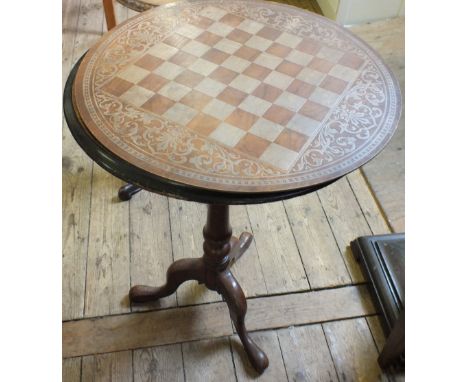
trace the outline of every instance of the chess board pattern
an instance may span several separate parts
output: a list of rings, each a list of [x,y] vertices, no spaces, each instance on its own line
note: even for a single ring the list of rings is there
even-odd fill
[[[124,105],[128,115],[122,116],[122,109],[113,113],[108,110],[108,102],[95,103],[114,132],[120,133],[120,139],[128,137],[129,116],[134,109],[148,120],[163,121],[165,128],[174,130],[169,134],[159,129],[159,139],[151,140],[152,150],[145,150],[146,157],[130,154],[152,170],[177,179],[186,178],[202,180],[205,185],[222,184],[222,188],[240,186],[247,191],[258,190],[259,184],[281,184],[285,187],[293,187],[308,181],[306,174],[317,170],[310,152],[326,125],[330,131],[330,118],[343,108],[341,103],[358,95],[353,87],[356,83],[369,84],[359,79],[368,73],[370,59],[361,49],[341,48],[354,44],[329,44],[326,39],[318,39],[315,35],[303,36],[288,28],[281,28],[249,16],[253,8],[274,9],[279,14],[293,15],[301,11],[260,2],[235,2],[251,9],[239,13],[239,7],[230,6],[228,2],[199,1],[179,5],[178,13],[174,11],[175,6],[158,8],[126,28],[127,35],[150,18],[155,24],[163,22],[162,13],[180,19],[170,27],[167,33],[150,34],[147,48],[133,52],[104,80],[86,83],[97,96]],[[347,112],[348,125],[353,118],[365,126],[367,109],[358,108],[354,114]],[[302,11],[310,25],[328,26],[324,19]],[[119,33],[112,33],[105,50],[122,44]],[[199,156],[204,146],[209,146],[212,157],[200,166]],[[161,151],[166,150],[166,164],[177,166],[177,170],[153,165],[157,162],[163,163]],[[351,140],[345,127],[338,131],[349,144]],[[384,80],[374,78],[371,85],[384,88]],[[140,126],[138,137],[154,130]],[[92,132],[100,124],[86,123]],[[374,102],[382,115],[384,105]],[[177,145],[176,155],[167,147]],[[327,154],[322,152],[321,159],[325,165]],[[296,172],[300,177],[289,177]],[[203,143],[197,141],[192,137],[198,137]],[[230,157],[219,162],[220,157]],[[127,158],[131,150],[125,150]],[[367,90],[361,86],[360,93]]]

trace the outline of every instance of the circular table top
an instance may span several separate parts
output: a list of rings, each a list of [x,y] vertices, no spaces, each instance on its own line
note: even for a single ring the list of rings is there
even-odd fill
[[[354,170],[375,156],[388,142],[396,128],[400,114],[400,92],[396,79],[379,57],[368,45],[332,21],[294,7],[260,1],[201,0],[168,4],[138,15],[110,31],[87,53],[79,67],[73,87],[74,110],[83,126],[114,158],[157,178],[185,188],[238,194],[283,192],[318,188]]]

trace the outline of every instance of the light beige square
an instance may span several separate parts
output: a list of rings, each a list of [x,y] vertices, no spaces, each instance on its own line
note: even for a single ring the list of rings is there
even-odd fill
[[[283,131],[284,127],[280,125],[270,121],[263,118],[259,118],[253,126],[249,129],[249,133],[250,133],[265,139],[271,142],[273,142],[280,134]]]
[[[340,97],[340,95],[319,87],[317,87],[310,96],[309,99],[322,105],[326,106],[331,109],[334,104],[335,106],[335,104]]]
[[[297,114],[288,122],[287,127],[290,129],[301,133],[306,135],[310,137],[315,137],[320,130],[321,122],[319,122],[299,114]]]
[[[343,57],[344,53],[342,51],[324,46],[322,46],[319,51],[316,55],[318,57],[334,63],[336,63]]]
[[[243,92],[249,94],[255,90],[261,83],[260,81],[245,75],[241,74],[240,74],[228,85]]]
[[[231,40],[227,39],[223,39],[218,42],[218,43],[214,45],[214,49],[215,48],[229,54],[232,54],[238,50],[238,49],[243,46],[241,44]]]
[[[263,82],[280,89],[284,90],[288,88],[290,84],[294,81],[294,78],[279,72],[273,71],[263,80]]]
[[[199,15],[209,18],[216,21],[220,19],[225,15],[227,14],[227,12],[219,8],[211,6],[208,6],[199,13]]]
[[[194,39],[198,37],[198,36],[205,31],[202,29],[190,24],[186,24],[176,30],[177,33],[190,39]]]
[[[217,81],[213,80],[209,78],[204,78],[195,88],[195,90],[197,90],[212,97],[215,97],[219,95],[226,87],[227,86]]]
[[[275,69],[283,60],[282,58],[266,53],[262,52],[255,60],[254,63],[270,69]]]
[[[286,58],[288,60],[299,65],[303,65],[304,66],[308,64],[312,61],[313,57],[313,56],[310,55],[300,51],[294,50],[292,50]]]
[[[290,166],[294,163],[297,157],[297,153],[293,151],[279,145],[272,143],[265,151],[260,158],[262,160],[270,164],[283,170],[288,170]]]
[[[117,77],[118,77],[125,80],[135,84],[139,82],[152,72],[149,71],[134,65],[132,65],[120,73],[119,73]]]
[[[164,63],[154,70],[154,73],[160,76],[171,80],[178,76],[183,70],[184,72],[184,68],[181,67],[170,62],[164,62]]]
[[[225,123],[221,123],[210,135],[210,137],[230,147],[234,147],[246,133],[245,131],[229,124]]]
[[[232,70],[237,73],[241,73],[242,72],[252,63],[242,58],[235,56],[230,56],[220,65],[222,66]]]
[[[286,46],[294,49],[302,40],[302,39],[289,33],[285,32],[283,32],[276,40],[276,42],[282,44]]]
[[[251,113],[258,116],[262,116],[271,106],[272,104],[269,102],[254,96],[250,95],[239,105],[239,108],[243,110]]]
[[[359,72],[348,67],[338,64],[336,64],[329,72],[328,74],[348,82],[353,82],[358,77],[359,73]]]
[[[200,57],[204,55],[210,48],[210,47],[204,44],[194,40],[193,40],[189,42],[181,49],[184,51],[193,55],[197,57]]]
[[[161,88],[158,92],[158,94],[162,95],[172,100],[177,101],[178,101],[191,91],[191,89],[187,87],[176,82],[169,82]]]
[[[264,25],[254,21],[246,19],[237,26],[237,29],[240,29],[244,31],[252,34],[256,34],[259,31],[264,27]]]
[[[207,104],[203,110],[204,113],[216,118],[220,120],[223,120],[227,118],[235,109],[235,107],[219,100],[217,99],[213,99]]]
[[[163,116],[179,124],[184,126],[188,124],[198,113],[198,112],[191,108],[185,105],[178,103],[175,104],[163,114]]]
[[[193,71],[202,75],[207,76],[213,72],[218,66],[215,64],[203,59],[199,58],[188,68]]]
[[[148,54],[159,58],[164,60],[168,60],[171,57],[176,53],[178,52],[178,49],[176,48],[163,43],[158,43],[148,50]]]
[[[301,71],[297,76],[298,79],[303,81],[309,84],[316,85],[317,85],[325,78],[326,74],[314,70],[309,68],[305,68],[301,70]]]
[[[155,93],[144,88],[139,86],[133,86],[120,96],[119,98],[134,105],[138,107],[144,104],[148,99],[152,97]]]
[[[245,43],[246,46],[262,51],[264,51],[270,47],[272,45],[273,41],[264,38],[259,36],[254,35],[248,40]]]
[[[206,30],[208,31],[219,36],[226,37],[234,28],[224,23],[219,22],[215,22]]]
[[[296,112],[302,107],[307,100],[307,99],[285,91],[276,99],[274,103],[287,109]]]

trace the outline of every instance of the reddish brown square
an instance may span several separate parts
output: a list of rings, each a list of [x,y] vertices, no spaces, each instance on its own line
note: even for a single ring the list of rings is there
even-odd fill
[[[217,49],[213,48],[209,50],[202,56],[205,59],[218,65],[225,61],[229,56],[230,55]]]
[[[191,88],[195,87],[205,78],[204,76],[190,70],[185,70],[179,75],[175,78],[175,81],[181,84]]]
[[[190,40],[184,36],[175,33],[170,36],[166,38],[163,42],[168,45],[178,48],[181,48]]]
[[[235,148],[240,151],[254,157],[259,158],[268,147],[270,144],[270,142],[262,138],[249,133],[248,133],[236,144]]]
[[[149,54],[146,54],[137,61],[136,60],[135,65],[147,70],[152,71],[158,67],[162,62],[163,64],[163,60],[160,59]]]
[[[329,108],[309,100],[303,106],[299,111],[299,113],[318,121],[322,121],[325,117],[329,110]]]
[[[256,57],[261,54],[261,51],[245,46],[240,47],[237,51],[233,54],[244,59],[251,61],[255,60]]]
[[[168,80],[153,73],[151,73],[143,79],[138,83],[138,85],[154,92],[156,92],[165,85],[168,81]]]
[[[315,70],[319,71],[323,73],[328,73],[334,65],[334,64],[324,59],[322,59],[318,57],[314,57],[310,63],[309,62],[309,67]]]
[[[364,60],[355,54],[351,53],[346,53],[339,61],[340,64],[344,65],[356,70],[360,68],[364,61]]]
[[[242,44],[251,38],[252,36],[251,34],[246,32],[239,29],[235,29],[229,33],[226,37],[231,40],[235,41]]]
[[[115,96],[119,96],[121,95],[133,86],[133,84],[132,83],[122,79],[115,77],[109,82],[105,85],[103,86],[103,90]]]
[[[226,15],[222,17],[219,21],[229,25],[233,27],[235,27],[241,23],[244,19],[241,17],[231,14],[226,14]]]
[[[255,122],[257,121],[258,117],[253,114],[244,111],[240,109],[235,109],[231,114],[226,120],[226,122],[232,125],[242,129],[248,131]]]
[[[274,42],[266,51],[266,52],[279,57],[283,58],[287,56],[290,53],[292,49],[288,47],[281,44]]]
[[[214,21],[210,19],[203,16],[197,16],[192,22],[191,20],[191,24],[198,27],[202,29],[206,29],[214,23]]]
[[[226,84],[226,85],[230,83],[231,81],[239,74],[229,69],[223,67],[219,67],[213,71],[209,76],[211,78],[219,82]]]
[[[187,127],[205,136],[207,136],[219,126],[220,122],[218,119],[212,117],[202,113],[201,113],[191,120]]]
[[[243,92],[228,86],[217,96],[217,99],[221,100],[229,104],[234,106],[238,106],[247,96],[247,94]]]
[[[303,52],[311,55],[315,55],[320,49],[320,44],[312,39],[308,39],[306,38],[301,41],[296,47],[296,49]]]
[[[213,46],[214,45],[222,39],[223,38],[219,36],[208,31],[205,31],[197,37],[196,40],[209,46]]]
[[[320,87],[338,94],[341,94],[347,86],[347,82],[338,78],[334,77],[330,75],[327,75],[323,81],[321,82]]]
[[[291,62],[284,60],[275,70],[290,76],[295,77],[303,68],[304,67]]]
[[[160,115],[167,111],[167,110],[175,104],[175,102],[163,96],[156,94],[145,103],[142,106],[142,108],[146,109],[156,114]]]
[[[293,151],[299,152],[307,141],[308,137],[307,136],[292,130],[285,128],[277,138],[274,142]]]
[[[258,32],[257,31],[257,35],[266,39],[272,40],[276,40],[282,33],[282,32],[272,28],[266,26],[263,28]]]
[[[202,93],[195,90],[192,90],[192,91],[185,95],[179,102],[188,106],[196,110],[201,110],[208,104],[212,99],[213,98]]]
[[[271,70],[262,66],[252,63],[251,65],[244,70],[243,74],[244,74],[259,80],[263,80],[267,77],[270,72],[271,74]]]
[[[180,66],[187,67],[197,60],[197,58],[196,57],[192,55],[182,51],[179,51],[168,60]]]
[[[255,90],[252,94],[262,99],[266,100],[270,102],[274,102],[282,93],[282,90],[272,86],[265,83],[261,83]]]
[[[264,118],[281,125],[285,125],[294,115],[295,113],[289,110],[277,105],[272,105],[266,112],[263,116]]]
[[[308,98],[311,95],[315,88],[315,86],[309,84],[297,79],[295,79],[290,85],[287,90],[288,91],[304,98]]]

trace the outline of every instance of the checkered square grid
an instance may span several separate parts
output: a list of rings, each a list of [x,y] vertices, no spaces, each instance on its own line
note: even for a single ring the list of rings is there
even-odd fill
[[[210,6],[201,13],[202,20],[198,19],[175,30],[173,34],[150,48],[143,57],[121,71],[109,82],[103,86],[103,90],[129,103],[173,121],[222,144],[259,159],[283,170],[288,170],[298,158],[301,151],[317,134],[323,121],[350,83],[356,79],[363,62],[358,56],[325,46],[311,39],[299,37],[267,27],[260,23],[231,14],[221,9]]]

